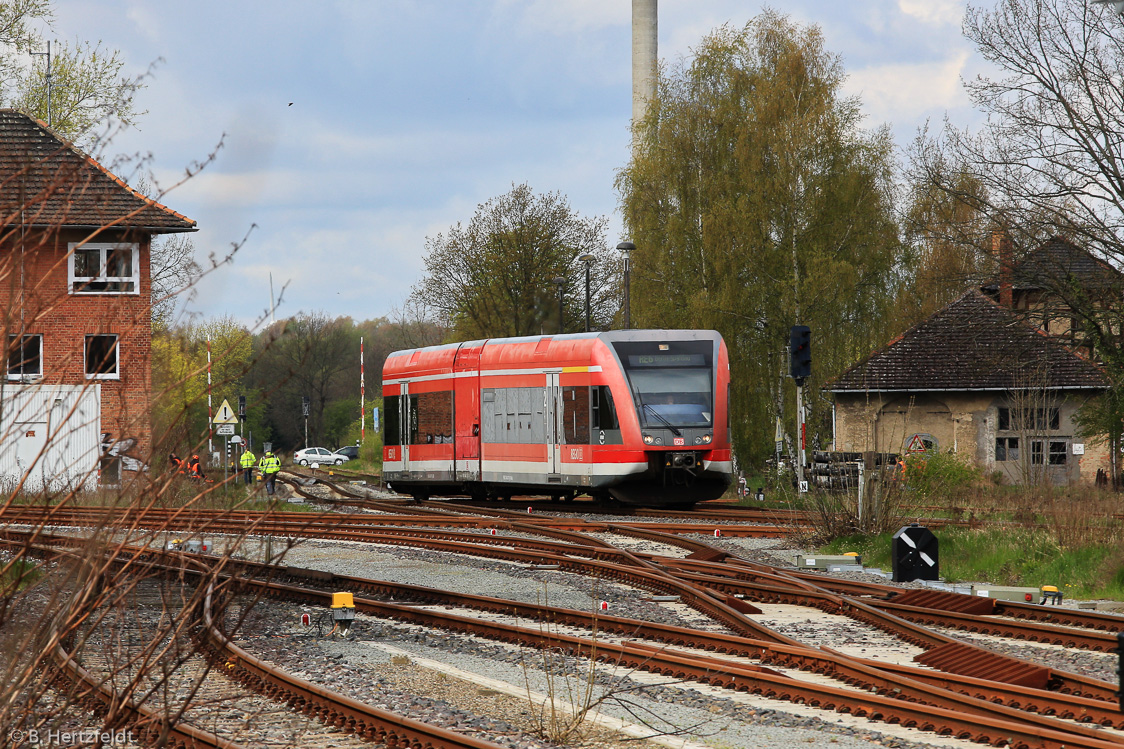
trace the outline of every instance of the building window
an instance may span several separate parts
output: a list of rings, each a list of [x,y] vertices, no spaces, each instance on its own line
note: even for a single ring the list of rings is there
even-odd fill
[[[995,458],[996,462],[1015,461],[1019,460],[1019,437],[1000,437],[996,439]]]
[[[1019,409],[1011,409],[1004,407],[998,407],[997,430],[1002,431],[1017,431],[1030,430],[1039,431],[1060,429],[1060,409],[1056,407]]]
[[[71,243],[69,247],[68,272],[69,292],[73,294],[139,294],[140,280],[139,244],[83,244]]]
[[[21,379],[31,377],[38,377],[42,375],[42,335],[38,334],[28,335],[8,335],[8,359],[7,374],[9,379]]]
[[[118,335],[86,335],[85,340],[85,372],[87,379],[119,379]]]
[[[1048,459],[1049,465],[1056,466],[1061,465],[1066,466],[1068,450],[1068,443],[1065,441],[1052,441],[1049,442],[1049,450]]]

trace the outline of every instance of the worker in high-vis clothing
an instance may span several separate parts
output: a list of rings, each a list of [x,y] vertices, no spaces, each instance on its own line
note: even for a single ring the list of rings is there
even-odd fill
[[[267,494],[272,496],[275,491],[276,474],[280,471],[281,465],[279,459],[270,451],[266,451],[260,461],[258,466],[265,480]]]
[[[257,460],[256,456],[247,447],[243,452],[240,458],[240,465],[243,471],[244,477],[244,481],[246,485],[251,485],[253,480],[253,469]]]

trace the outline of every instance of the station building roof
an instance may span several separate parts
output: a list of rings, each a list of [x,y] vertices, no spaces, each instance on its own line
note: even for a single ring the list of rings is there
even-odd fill
[[[29,227],[123,228],[136,229],[155,234],[196,231],[196,222],[141,194],[94,159],[54,132],[43,122],[12,109],[0,109],[0,226],[22,224]]]
[[[1034,388],[1057,390],[1074,389],[1105,389],[1108,384],[1105,374],[1093,363],[1075,353],[1063,343],[1047,336],[1013,312],[973,289],[858,362],[824,387],[833,393],[1011,390]]]

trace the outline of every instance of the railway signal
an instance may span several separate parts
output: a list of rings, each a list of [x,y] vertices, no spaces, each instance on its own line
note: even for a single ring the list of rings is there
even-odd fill
[[[803,409],[803,388],[804,382],[811,372],[810,327],[802,325],[793,325],[790,330],[789,352],[790,356],[790,373],[796,384],[797,432],[799,443],[799,456],[797,468],[797,491],[806,494],[808,487],[804,473],[806,449],[804,407]]]
[[[802,325],[794,325],[790,331],[790,369],[791,375],[798,385],[802,385],[804,380],[811,375],[811,342],[810,327]]]

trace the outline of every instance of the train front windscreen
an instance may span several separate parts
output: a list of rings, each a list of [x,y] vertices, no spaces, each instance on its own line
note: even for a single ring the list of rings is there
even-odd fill
[[[713,360],[713,343],[709,341],[689,341],[685,342],[622,342],[614,344],[624,369],[642,427],[674,427],[711,428],[713,424],[714,379]]]

